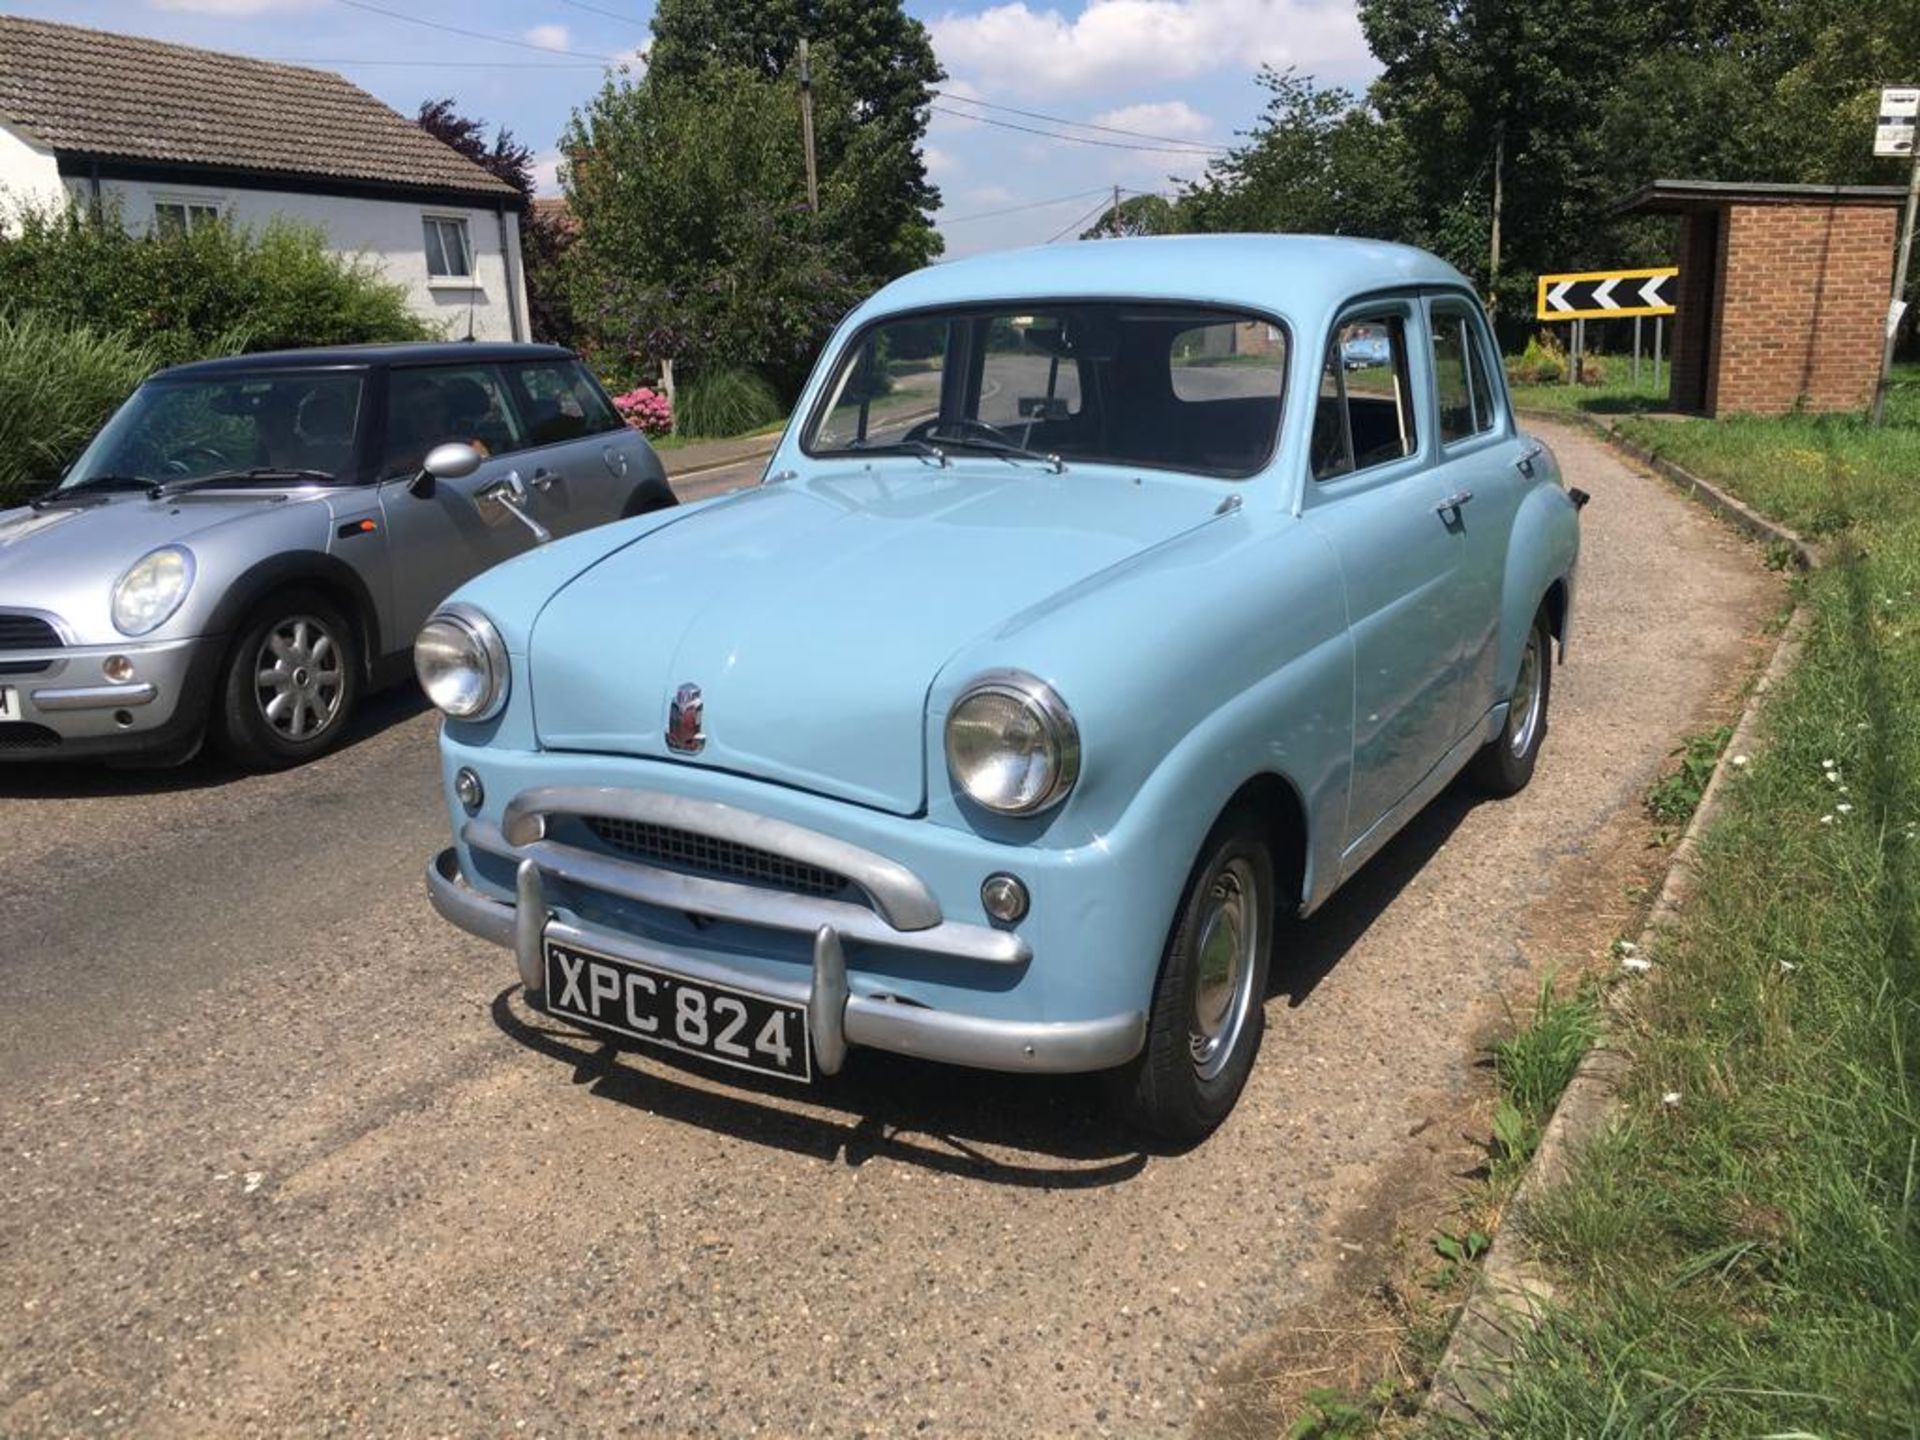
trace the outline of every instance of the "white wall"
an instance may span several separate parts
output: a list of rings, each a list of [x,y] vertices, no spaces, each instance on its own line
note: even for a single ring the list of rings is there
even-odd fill
[[[156,202],[176,201],[216,206],[241,226],[259,228],[277,215],[322,229],[334,251],[362,257],[404,288],[413,310],[450,339],[464,339],[470,331],[477,340],[514,340],[514,314],[518,315],[518,339],[530,337],[515,213],[506,211],[504,256],[501,219],[493,209],[259,190],[107,179],[101,183],[106,205],[118,207],[125,224],[136,231],[152,223]],[[474,275],[471,280],[428,277],[423,222],[427,215],[465,219]],[[88,194],[87,181],[73,182],[75,196]]]
[[[45,207],[60,204],[64,198],[56,161],[52,150],[0,123],[0,223],[4,223],[4,213],[16,207]]]

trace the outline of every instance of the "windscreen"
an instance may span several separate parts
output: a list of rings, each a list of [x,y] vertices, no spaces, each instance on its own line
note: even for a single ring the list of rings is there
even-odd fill
[[[1056,305],[1011,305],[916,313],[871,324],[844,351],[803,440],[808,454],[983,454],[1187,471],[1222,478],[1244,478],[1266,465],[1280,426],[1288,341],[1283,327],[1257,315],[1212,308],[1081,301]]]
[[[260,374],[207,380],[157,380],[142,386],[112,418],[61,482],[64,490],[116,475],[134,481],[160,483],[261,470],[310,473],[313,478],[345,478],[353,467],[364,383],[360,373],[331,371]]]

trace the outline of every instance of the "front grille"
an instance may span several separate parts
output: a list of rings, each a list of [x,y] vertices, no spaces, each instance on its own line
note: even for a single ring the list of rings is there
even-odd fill
[[[56,732],[44,726],[28,722],[0,722],[0,752],[56,749],[61,743],[61,738]]]
[[[847,878],[833,871],[744,845],[672,827],[607,817],[583,817],[587,828],[604,843],[621,854],[719,878],[758,883],[793,892],[822,897],[838,894],[848,886]]]
[[[0,612],[0,651],[13,650],[42,650],[62,647],[62,640],[52,624],[37,615]]]

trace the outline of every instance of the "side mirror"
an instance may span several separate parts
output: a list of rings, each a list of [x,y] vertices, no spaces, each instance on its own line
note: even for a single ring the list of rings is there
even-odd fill
[[[410,492],[421,498],[431,497],[437,479],[453,480],[464,478],[474,473],[483,462],[483,455],[477,447],[464,442],[448,442],[435,446],[425,457],[422,470],[409,485]]]

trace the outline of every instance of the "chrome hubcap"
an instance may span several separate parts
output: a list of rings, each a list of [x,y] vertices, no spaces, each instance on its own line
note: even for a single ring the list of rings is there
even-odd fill
[[[1252,986],[1260,917],[1255,913],[1257,892],[1251,867],[1244,859],[1230,860],[1209,883],[1206,909],[1199,926],[1195,946],[1197,973],[1189,1050],[1200,1078],[1211,1079],[1224,1069],[1234,1052],[1254,1000]]]
[[[1542,709],[1542,659],[1538,630],[1530,633],[1522,658],[1516,685],[1511,698],[1506,733],[1510,751],[1516,758],[1524,757],[1532,746],[1539,726]]]
[[[312,739],[336,721],[345,693],[342,651],[334,635],[321,621],[307,615],[287,618],[269,632],[256,657],[256,699],[265,720],[275,732],[289,739]]]

